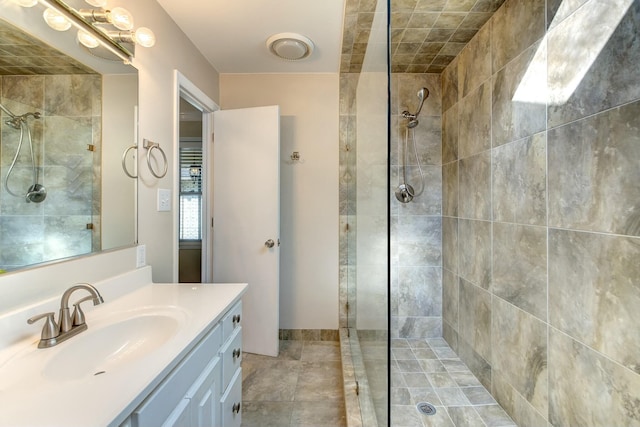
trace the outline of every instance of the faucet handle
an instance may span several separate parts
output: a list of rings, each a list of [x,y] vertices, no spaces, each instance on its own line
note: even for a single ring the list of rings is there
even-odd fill
[[[80,305],[81,303],[87,301],[92,300],[95,298],[90,295],[79,300],[73,304],[74,308],[73,315],[72,313],[73,326],[81,325],[86,323],[84,313]]]
[[[57,337],[59,334],[59,328],[54,319],[55,312],[49,312],[41,314],[32,317],[27,320],[27,324],[32,324],[37,321],[43,318],[46,318],[42,331],[41,335],[41,339],[43,340]]]

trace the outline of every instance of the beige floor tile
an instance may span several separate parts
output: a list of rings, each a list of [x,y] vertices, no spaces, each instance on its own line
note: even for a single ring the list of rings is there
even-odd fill
[[[244,401],[242,408],[242,427],[281,427],[290,425],[294,404],[291,402],[258,402]]]
[[[346,426],[346,418],[344,404],[343,402],[301,402],[294,405],[291,421],[291,426],[303,426],[307,427],[314,426],[341,427]]]

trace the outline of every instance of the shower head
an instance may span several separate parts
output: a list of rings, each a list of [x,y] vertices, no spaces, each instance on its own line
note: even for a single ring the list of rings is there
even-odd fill
[[[10,119],[5,121],[5,125],[6,124],[16,129],[21,129],[22,122],[24,121],[23,118],[19,117],[14,117]]]
[[[419,101],[419,106],[415,114],[416,118],[420,113],[423,106],[424,102],[429,95],[429,91],[427,88],[423,87],[417,93],[417,94]]]
[[[417,93],[419,101],[419,105],[416,113],[411,113],[408,111],[404,110],[401,117],[408,119],[407,128],[414,128],[419,124],[417,118],[420,113],[423,106],[425,100],[429,95],[428,89],[423,87]]]
[[[16,129],[20,129],[21,125],[21,122],[19,117],[14,114],[2,104],[0,104],[0,110],[1,110],[11,118],[7,120],[4,123]]]
[[[420,122],[416,119],[418,118],[411,118],[413,119],[409,119],[409,121],[406,126],[411,129],[416,127],[419,123]]]

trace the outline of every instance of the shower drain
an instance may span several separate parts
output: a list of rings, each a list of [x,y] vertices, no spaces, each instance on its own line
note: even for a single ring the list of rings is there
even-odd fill
[[[436,408],[432,405],[428,403],[425,402],[421,402],[416,405],[417,409],[421,414],[428,415],[434,415],[436,412]]]

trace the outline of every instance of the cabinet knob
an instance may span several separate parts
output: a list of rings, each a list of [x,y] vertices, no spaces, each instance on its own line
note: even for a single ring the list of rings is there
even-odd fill
[[[232,408],[232,412],[236,414],[239,414],[241,407],[241,403],[239,402],[234,404],[233,404]]]
[[[232,321],[234,325],[237,324],[239,324],[241,320],[241,315],[239,314],[232,316]]]
[[[241,349],[239,348],[233,350],[232,354],[234,361],[241,356]]]

